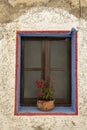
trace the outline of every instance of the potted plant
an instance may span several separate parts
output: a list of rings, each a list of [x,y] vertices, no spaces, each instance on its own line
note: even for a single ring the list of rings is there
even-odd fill
[[[53,80],[45,80],[47,81],[43,80],[36,80],[36,82],[39,93],[37,100],[37,107],[41,110],[49,110],[53,109],[55,105],[54,104],[54,100],[55,102],[54,97],[54,93],[53,84]]]

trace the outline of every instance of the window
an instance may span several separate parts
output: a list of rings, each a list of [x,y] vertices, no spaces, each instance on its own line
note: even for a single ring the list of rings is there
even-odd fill
[[[54,79],[55,95],[55,109],[49,112],[45,112],[44,114],[64,114],[62,113],[69,114],[77,114],[77,65],[76,61],[77,55],[76,56],[77,46],[76,37],[77,33],[76,32],[73,28],[71,32],[67,31],[58,31],[48,32],[46,31],[42,32],[36,31],[38,32],[20,32],[22,31],[17,32],[17,49],[16,64],[17,62],[18,66],[16,69],[16,88],[15,101],[16,99],[15,112],[17,114],[42,114],[44,113],[36,109],[37,91],[36,85],[35,82],[36,79],[47,79],[52,78]]]

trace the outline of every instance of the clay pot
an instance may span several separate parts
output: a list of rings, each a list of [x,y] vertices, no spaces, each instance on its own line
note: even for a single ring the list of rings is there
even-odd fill
[[[43,100],[37,100],[37,105],[38,109],[43,110],[44,111],[53,109],[55,107],[54,102],[54,100],[47,100],[49,101]]]

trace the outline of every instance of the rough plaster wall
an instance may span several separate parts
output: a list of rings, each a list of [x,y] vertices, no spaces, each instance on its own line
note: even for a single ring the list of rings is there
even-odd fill
[[[79,19],[74,16],[70,14],[66,11],[62,9],[42,7],[34,8],[29,9],[26,13],[18,18],[14,21],[10,23],[6,24],[0,24],[0,130],[87,130],[87,84],[86,80],[87,74],[87,36],[86,38],[87,32],[87,21],[83,20],[84,19]],[[79,60],[78,58],[79,64],[78,63],[79,69],[79,75],[78,79],[79,87],[78,85],[79,95],[79,115],[77,116],[39,116],[35,117],[23,116],[14,116],[14,96],[15,90],[14,92],[15,84],[15,61],[16,41],[16,30],[71,30],[72,27],[75,27],[78,31],[78,45]]]
[[[56,8],[61,8],[68,11],[72,14],[73,14],[77,17],[79,18],[79,17],[83,18],[87,20],[87,0],[0,0],[0,23],[7,23],[12,21],[24,13],[25,13],[25,11],[33,7],[43,7],[41,6]]]

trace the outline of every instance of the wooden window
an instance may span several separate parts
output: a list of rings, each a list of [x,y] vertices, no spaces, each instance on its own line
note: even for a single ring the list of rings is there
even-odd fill
[[[36,99],[38,92],[35,82],[35,80],[40,79],[47,79],[52,78],[54,79],[55,97],[55,102],[56,106],[70,106],[71,104],[71,38],[67,37],[58,38],[50,37],[30,37],[22,36],[21,39],[21,69],[20,73],[21,77],[20,88],[20,102],[21,106],[36,106]]]

